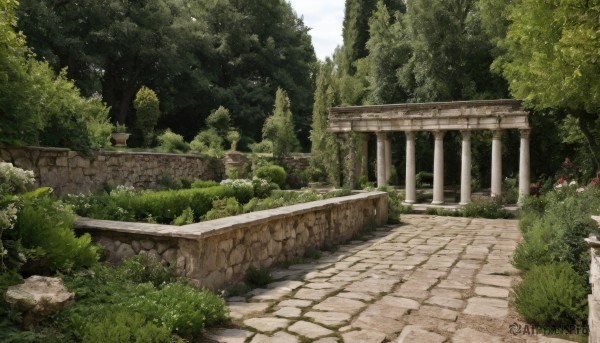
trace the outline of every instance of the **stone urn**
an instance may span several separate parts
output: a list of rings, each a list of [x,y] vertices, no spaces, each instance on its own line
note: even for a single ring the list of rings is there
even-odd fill
[[[126,142],[130,135],[129,133],[112,133],[112,138],[115,142],[114,146],[120,147],[118,146],[125,147],[127,146]]]

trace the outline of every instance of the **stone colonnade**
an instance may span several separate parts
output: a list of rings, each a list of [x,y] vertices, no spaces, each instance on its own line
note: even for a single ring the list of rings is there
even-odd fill
[[[479,130],[493,130],[491,188],[492,196],[502,196],[502,147],[501,138],[504,131],[510,129],[521,130],[519,174],[519,203],[529,193],[530,173],[529,132],[528,113],[523,109],[521,100],[504,99],[496,100],[398,104],[390,105],[341,107],[330,109],[329,124],[329,132],[341,134],[352,132],[375,133],[377,137],[377,186],[386,185],[391,169],[391,146],[388,133],[397,132],[404,132],[406,136],[406,165],[405,180],[406,194],[405,203],[416,203],[416,181],[415,168],[417,153],[415,146],[416,132],[431,132],[435,135],[433,197],[432,205],[444,204],[444,146],[443,141],[445,133],[449,131],[460,131],[462,135],[461,190],[460,204],[468,204],[471,200],[471,132]],[[348,156],[353,162],[356,156]],[[362,153],[366,153],[363,146]]]
[[[432,131],[435,137],[434,156],[433,205],[440,205],[444,203],[444,146],[443,141],[446,131]],[[406,138],[406,160],[405,183],[405,203],[412,204],[416,202],[416,152],[415,147],[416,131],[404,131]],[[461,169],[461,180],[460,205],[465,205],[471,202],[471,130],[461,130],[462,140]],[[388,132],[376,132],[377,138],[377,186],[386,186],[390,176],[391,164],[391,146]],[[499,197],[502,193],[502,147],[501,138],[503,130],[494,130],[492,144],[491,197]],[[519,201],[525,195],[529,194],[530,176],[530,162],[529,145],[530,129],[521,129],[519,175]]]

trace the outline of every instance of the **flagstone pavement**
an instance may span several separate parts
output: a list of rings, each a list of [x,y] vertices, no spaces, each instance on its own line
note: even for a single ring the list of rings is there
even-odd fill
[[[517,270],[510,264],[510,258],[521,236],[518,230],[516,220],[494,220],[416,215],[402,215],[402,224],[379,229],[366,241],[353,241],[311,263],[293,265],[286,269],[274,270],[273,275],[279,280],[262,289],[255,289],[242,297],[230,297],[227,302],[234,326],[211,331],[207,337],[216,342],[286,343],[305,342],[331,343],[338,342],[354,343],[359,342],[377,343],[386,342],[421,342],[428,343],[455,342],[492,343],[496,342],[551,343],[568,342],[564,340],[544,337],[526,330],[525,323],[515,311],[511,301],[514,297],[513,287],[518,281]]]

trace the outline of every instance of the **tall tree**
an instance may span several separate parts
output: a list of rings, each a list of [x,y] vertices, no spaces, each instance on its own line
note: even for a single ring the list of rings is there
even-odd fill
[[[286,92],[282,89],[278,88],[276,95],[273,114],[267,118],[263,127],[263,139],[273,142],[273,155],[276,157],[280,157],[295,151],[299,148],[299,143],[294,131],[293,116],[292,114],[290,100]]]
[[[294,106],[300,135],[307,146],[314,85],[314,64],[316,59],[307,28],[293,11],[290,4],[283,0],[254,1],[246,0],[176,0],[122,1],[112,0],[65,2],[46,0],[23,0],[20,7],[19,27],[32,38],[32,44],[39,57],[48,60],[57,69],[68,67],[69,76],[75,79],[86,95],[100,94],[111,107],[113,121],[126,122],[131,125],[135,120],[129,116],[135,91],[143,84],[155,90],[161,100],[162,117],[159,126],[169,126],[191,138],[199,131],[209,110],[222,105],[231,109],[234,125],[239,126],[243,134],[259,140],[260,135],[254,128],[261,125],[272,106],[278,85],[288,90]]]
[[[319,73],[317,79],[315,94],[315,99],[313,109],[311,137],[312,144],[311,153],[311,163],[312,167],[327,175],[330,182],[336,185],[339,184],[340,167],[339,163],[338,148],[332,133],[327,131],[328,124],[329,108],[340,104],[339,94],[339,88],[335,72],[335,67],[334,63],[331,59],[327,58],[325,62],[320,65]]]
[[[407,98],[406,92],[400,85],[396,75],[396,70],[406,64],[410,58],[412,52],[410,46],[404,23],[404,17],[400,11],[391,14],[384,2],[380,0],[377,5],[377,8],[369,22],[370,37],[366,44],[369,54],[367,58],[369,86],[369,95],[368,102],[374,104],[380,104],[404,102]],[[392,15],[398,16],[394,23]]]
[[[512,94],[517,97],[524,98],[537,109],[555,109],[571,115],[577,119],[579,128],[586,138],[588,148],[596,170],[600,169],[600,67],[598,61],[598,52],[600,48],[600,1],[563,1],[545,2],[533,0],[518,0],[509,7],[508,17],[510,24],[506,38],[502,43],[507,53],[496,61],[496,66],[509,81]]]

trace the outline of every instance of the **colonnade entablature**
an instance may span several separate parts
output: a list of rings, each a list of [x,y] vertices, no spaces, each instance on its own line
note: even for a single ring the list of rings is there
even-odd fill
[[[433,204],[444,204],[444,169],[443,138],[446,131],[458,131],[462,132],[461,205],[471,202],[471,145],[470,136],[472,131],[490,130],[494,132],[492,143],[492,155],[491,196],[500,196],[502,191],[502,172],[501,135],[504,130],[515,129],[521,132],[519,183],[519,203],[529,193],[530,173],[529,139],[530,129],[527,112],[523,108],[521,100],[504,99],[492,100],[396,104],[367,106],[335,107],[330,109],[328,130],[339,135],[350,132],[363,133],[375,133],[377,137],[377,186],[385,185],[390,175],[391,157],[391,146],[388,133],[404,132],[406,136],[406,197],[405,202],[410,204],[416,202],[415,159],[415,132],[426,131],[435,133],[434,160]],[[349,156],[349,160],[354,160],[355,156]]]

